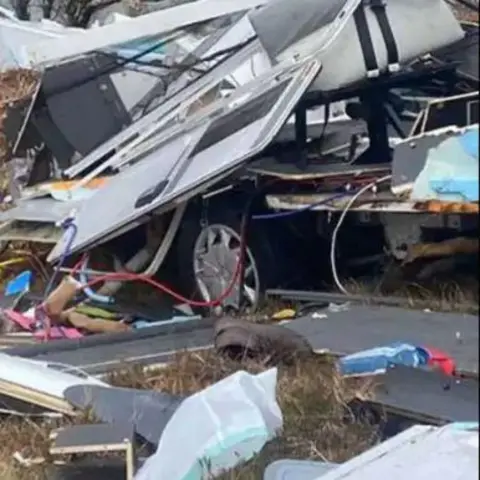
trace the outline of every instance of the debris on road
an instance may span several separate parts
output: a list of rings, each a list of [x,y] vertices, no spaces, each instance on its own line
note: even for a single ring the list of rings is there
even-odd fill
[[[378,469],[388,474],[392,459],[414,478],[422,476],[423,462],[411,462],[411,455],[434,459],[438,469],[447,453],[464,460],[465,478],[473,477],[470,432],[430,426],[478,419],[478,319],[471,315],[446,313],[442,276],[455,283],[457,277],[475,291],[472,302],[461,299],[463,311],[478,303],[478,221],[478,25],[463,14],[476,6],[462,0],[461,19],[448,0],[429,0],[424,3],[311,0],[204,0],[201,9],[193,2],[148,2],[144,5],[86,3],[73,10],[60,4],[55,19],[32,5],[0,10],[0,266],[3,294],[0,299],[0,416],[30,417],[41,432],[54,430],[43,451],[25,452],[20,444],[11,452],[27,472],[36,467],[27,459],[88,455],[109,451],[126,454],[122,472],[129,479],[199,480],[258,463],[254,478],[273,480],[290,476],[300,479],[373,478]],[[175,365],[180,357],[200,364],[221,363],[221,370],[185,372]],[[279,446],[289,441],[302,446],[294,458],[323,459],[323,463],[292,462]],[[421,289],[428,304],[415,311],[408,287]],[[429,285],[442,291],[438,306],[428,299]],[[284,300],[262,310],[264,294]],[[364,428],[370,427],[350,445],[347,432]],[[330,455],[330,434],[345,451]],[[147,448],[147,460],[139,460],[137,448]],[[176,374],[172,385],[165,380],[166,371]],[[443,444],[436,454],[430,447],[433,442]],[[0,455],[0,477],[4,478],[4,459]],[[404,430],[414,422],[429,426]],[[291,429],[301,423],[301,435]]]
[[[428,368],[428,367],[441,369],[446,375],[453,375],[455,372],[455,365],[452,359],[445,354],[436,350],[425,347],[417,346],[401,342],[397,342],[392,344],[378,347],[348,355],[339,359],[338,364],[340,372],[344,375],[374,375],[380,373],[384,373],[390,368],[400,365],[417,368]]]

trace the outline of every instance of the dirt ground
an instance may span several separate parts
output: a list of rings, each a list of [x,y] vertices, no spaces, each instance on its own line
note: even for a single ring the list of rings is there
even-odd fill
[[[369,448],[378,438],[376,427],[354,419],[349,413],[348,404],[357,394],[364,396],[370,395],[372,384],[369,380],[356,381],[343,379],[338,376],[330,360],[320,357],[279,368],[278,399],[284,418],[284,428],[277,438],[268,444],[256,459],[225,474],[222,478],[226,480],[258,480],[262,476],[265,466],[279,458],[292,458],[341,462]],[[175,362],[163,369],[146,373],[139,369],[110,375],[109,381],[115,385],[142,389],[147,388],[175,394],[190,394],[210,385],[241,368],[254,373],[267,368],[262,363],[254,362],[239,363],[217,356],[213,353],[191,354],[179,354]],[[4,420],[0,427],[0,476],[1,480],[42,480],[47,478],[49,433],[62,422],[40,422],[33,419],[10,418]],[[28,468],[20,465],[13,457],[14,452],[20,452],[24,458],[45,457],[47,464]],[[75,421],[87,420],[83,418]]]

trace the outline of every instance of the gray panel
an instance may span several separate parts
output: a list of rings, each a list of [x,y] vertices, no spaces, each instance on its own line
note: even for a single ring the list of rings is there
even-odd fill
[[[28,349],[22,348],[22,356],[53,362],[58,362],[75,366],[91,374],[98,374],[120,369],[130,364],[143,365],[149,365],[163,363],[173,360],[179,351],[201,349],[213,344],[213,329],[203,329],[192,332],[132,340],[104,345],[81,348],[69,351],[55,351],[38,355],[28,353]],[[8,353],[7,349],[2,351]]]
[[[69,62],[47,69],[42,79],[42,92],[46,99],[48,110],[52,120],[68,142],[78,152],[85,155],[120,131],[124,127],[130,124],[131,120],[114,87],[109,76],[101,73],[112,67],[112,60],[108,57],[98,54]]]
[[[275,59],[281,52],[293,44],[331,23],[345,6],[348,0],[301,0],[276,0],[270,2],[262,8],[249,13],[249,18],[264,48],[271,59]]]
[[[182,401],[184,397],[166,394],[154,391],[112,387],[86,388],[82,385],[66,388],[64,395],[66,400],[79,409],[88,410],[98,419],[109,424],[122,425],[124,429],[129,425],[133,424],[135,432],[153,445],[157,444],[166,425]]]
[[[40,198],[20,201],[19,204],[15,207],[0,213],[0,222],[4,222],[10,220],[15,220],[50,223],[55,223],[64,219],[72,210],[78,206],[79,202],[63,202],[55,200],[50,197]]]
[[[478,421],[479,384],[477,380],[457,379],[448,377],[441,373],[400,366],[388,371],[386,375],[381,378],[381,383],[375,394],[375,403],[380,403],[389,412],[408,412],[408,415],[420,421],[424,418],[433,417],[439,424],[453,422],[470,422]]]
[[[100,445],[109,445],[122,443],[126,440],[132,442],[133,440],[133,425],[123,421],[122,423],[111,425],[96,424],[92,425],[79,425],[68,427],[59,431],[54,443],[54,448],[77,447],[84,447]]]
[[[307,337],[314,350],[325,349],[338,353],[348,354],[397,341],[410,342],[414,344],[430,346],[442,350],[450,355],[456,360],[458,369],[471,372],[478,372],[479,354],[478,350],[479,336],[479,325],[477,316],[451,313],[438,313],[387,307],[365,306],[350,306],[343,311],[331,312],[327,309],[318,311],[325,314],[327,318],[316,318],[306,317],[289,322],[286,326]]]

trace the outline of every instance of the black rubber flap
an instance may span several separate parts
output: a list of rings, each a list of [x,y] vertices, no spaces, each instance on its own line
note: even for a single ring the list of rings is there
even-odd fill
[[[64,398],[75,407],[83,410],[90,409],[93,415],[102,422],[116,424],[133,424],[136,433],[153,445],[157,444],[166,425],[185,397],[171,395],[153,391],[111,387],[112,388],[94,385],[78,385],[65,389]]]

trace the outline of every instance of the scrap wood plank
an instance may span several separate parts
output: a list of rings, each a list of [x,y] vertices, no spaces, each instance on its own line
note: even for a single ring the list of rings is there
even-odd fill
[[[9,397],[39,406],[44,408],[50,410],[69,415],[76,415],[76,411],[65,399],[56,397],[18,384],[0,379],[0,394],[5,397]]]

